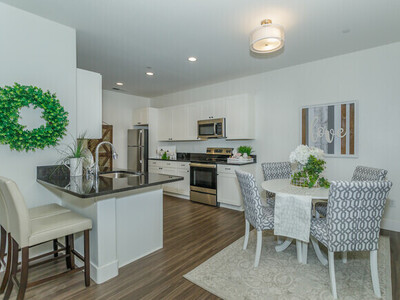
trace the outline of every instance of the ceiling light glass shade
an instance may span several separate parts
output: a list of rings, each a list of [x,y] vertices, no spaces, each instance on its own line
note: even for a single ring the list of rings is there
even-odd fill
[[[259,53],[268,53],[276,51],[280,49],[284,46],[284,29],[282,25],[276,24],[272,24],[270,20],[264,20],[261,22],[261,26],[252,31],[250,37],[250,48],[252,52]]]

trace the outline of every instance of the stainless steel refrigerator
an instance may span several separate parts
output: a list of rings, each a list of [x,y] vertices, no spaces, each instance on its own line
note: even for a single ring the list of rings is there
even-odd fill
[[[129,129],[128,132],[128,169],[139,172],[148,172],[148,129]]]

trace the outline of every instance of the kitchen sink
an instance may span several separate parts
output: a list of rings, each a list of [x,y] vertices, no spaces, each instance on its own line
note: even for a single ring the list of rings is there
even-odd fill
[[[113,171],[111,172],[110,172],[99,174],[99,176],[109,178],[115,178],[115,179],[119,178],[136,177],[140,176],[142,174],[132,172],[122,171]]]

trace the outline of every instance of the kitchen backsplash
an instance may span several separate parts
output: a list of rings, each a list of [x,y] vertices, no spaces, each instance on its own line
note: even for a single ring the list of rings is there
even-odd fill
[[[244,145],[253,147],[254,142],[253,140],[233,141],[227,141],[224,139],[212,139],[204,141],[182,142],[158,142],[158,146],[164,146],[162,147],[174,145],[176,146],[176,152],[193,153],[206,153],[207,147],[211,147],[232,148],[236,149],[240,146]],[[257,154],[257,149],[254,149],[254,154]]]

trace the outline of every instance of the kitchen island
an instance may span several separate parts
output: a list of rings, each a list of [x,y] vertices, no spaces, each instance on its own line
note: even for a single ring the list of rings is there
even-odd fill
[[[63,206],[92,219],[93,227],[90,233],[90,245],[91,277],[98,285],[118,275],[119,268],[155,251],[163,247],[163,193],[162,184],[183,180],[183,177],[149,173],[135,174],[126,170],[120,170],[101,174],[97,177],[70,177],[68,168],[62,166],[45,166],[37,168],[37,181],[60,197]],[[75,249],[83,254],[83,236],[75,235]]]

